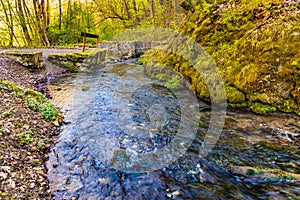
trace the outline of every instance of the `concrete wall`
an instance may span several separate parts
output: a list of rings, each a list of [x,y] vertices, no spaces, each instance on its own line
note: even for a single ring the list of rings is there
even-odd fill
[[[67,69],[68,71],[73,72],[87,72],[92,71],[104,65],[104,64],[107,59],[107,50],[105,49],[99,49],[92,51],[88,52],[80,53],[79,52],[66,54],[49,54],[48,59],[49,61]]]
[[[117,57],[122,59],[133,58],[138,57],[148,50],[152,48],[158,44],[157,42],[146,42],[128,41],[109,41],[107,42],[99,43],[98,48],[104,48],[108,50],[108,55],[111,56]]]
[[[2,53],[1,52],[0,56],[5,57],[3,58],[8,59],[18,63],[23,66],[30,69],[31,70],[39,69],[43,67],[44,65],[43,59],[42,52],[30,52],[12,51],[7,51]]]

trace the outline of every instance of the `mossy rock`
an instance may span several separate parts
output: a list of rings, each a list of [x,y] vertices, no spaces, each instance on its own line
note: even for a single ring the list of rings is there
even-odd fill
[[[186,26],[182,27],[180,32],[191,37],[207,51],[215,62],[226,87],[227,98],[229,106],[244,106],[246,102],[252,111],[259,113],[266,113],[276,110],[299,113],[300,109],[300,36],[300,28],[298,12],[299,6],[296,2],[287,5],[280,1],[252,1],[251,3],[244,1],[240,2],[233,7],[229,8],[229,4],[213,1],[201,1],[196,2],[188,1],[189,16],[186,20]],[[210,95],[205,83],[206,78],[191,66],[187,61],[173,54],[154,50],[150,50],[142,58],[143,64],[151,63],[151,70],[156,69],[156,63],[163,64],[173,67],[177,71],[181,73],[191,84],[200,98],[210,101]],[[191,49],[183,42],[182,46],[178,46],[167,48],[176,52],[187,51]],[[209,69],[203,68],[205,74],[209,74]],[[150,71],[149,67],[146,71]],[[214,80],[213,76],[210,80]]]
[[[225,87],[226,95],[228,103],[233,104],[241,104],[245,102],[245,95],[234,87],[230,86]]]
[[[124,168],[126,167],[126,163],[129,162],[130,158],[129,155],[127,155],[126,151],[122,149],[118,149],[113,152],[113,156],[111,160],[111,166],[117,169],[120,168]]]
[[[44,64],[42,52],[30,52],[12,51],[8,51],[0,54],[5,58],[13,61],[16,62],[25,67],[34,70],[43,68]]]

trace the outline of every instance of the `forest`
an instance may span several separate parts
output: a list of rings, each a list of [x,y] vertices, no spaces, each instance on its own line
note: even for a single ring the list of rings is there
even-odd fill
[[[0,199],[52,199],[56,200],[67,199],[75,200],[92,199],[110,200],[115,199],[129,200],[134,199],[179,199],[239,199],[243,200],[262,199],[300,199],[300,0],[0,0]]]
[[[183,11],[179,4],[179,0],[161,0],[157,1],[149,0],[111,0],[113,1],[105,0],[101,1],[95,0],[17,0],[13,1],[9,0],[1,0],[0,5],[0,46],[5,47],[38,47],[63,46],[81,43],[81,39],[80,32],[88,32],[99,35],[101,40],[105,40],[118,33],[124,30],[138,27],[157,26],[172,28],[177,28],[184,17]]]

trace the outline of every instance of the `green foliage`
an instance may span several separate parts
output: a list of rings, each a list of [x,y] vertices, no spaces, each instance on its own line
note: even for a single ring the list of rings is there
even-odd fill
[[[15,135],[19,138],[21,144],[23,144],[27,145],[34,140],[33,139],[33,138],[31,134],[29,133],[23,133]]]
[[[30,109],[34,111],[38,111],[39,107],[39,105],[38,101],[34,98],[30,98],[32,97],[28,98],[27,97],[27,102],[26,106]]]
[[[49,120],[52,121],[60,117],[60,113],[58,109],[53,106],[44,95],[36,91],[29,89],[25,89],[18,86],[8,81],[0,81],[0,89],[8,90],[8,91],[12,92],[15,96],[16,97],[22,99],[27,108],[40,113],[44,118]]]
[[[91,0],[83,1],[79,1],[61,0],[62,4],[60,8],[58,1],[51,2],[51,6],[42,5],[42,1],[23,1],[23,12],[16,1],[7,1],[0,5],[0,25],[2,23],[0,39],[0,46],[29,46],[33,47],[52,46],[72,46],[82,42],[81,32],[87,32],[99,35],[100,40],[110,40],[113,36],[126,30],[142,27],[156,26],[174,29],[178,30],[181,25],[184,18],[183,9],[179,6],[177,1],[152,1],[154,9],[153,16],[150,16],[150,8],[148,0],[121,1],[120,0],[102,1]],[[96,40],[87,38],[87,44],[96,45]],[[9,15],[8,9],[16,15]],[[35,9],[33,2],[38,4]],[[22,13],[26,13],[25,17]],[[37,12],[38,16],[35,16]]]
[[[67,69],[67,71],[72,72],[77,72],[78,70],[74,63],[72,62],[67,62],[63,64],[63,67]]]
[[[39,149],[44,147],[45,144],[41,141],[39,139],[36,144],[37,148],[39,148]]]
[[[46,101],[41,100],[37,98],[35,98],[29,97],[28,99],[27,97],[27,102],[26,106],[30,109],[34,111],[36,111],[40,112],[42,116],[46,119],[50,120],[51,121],[55,120],[60,114],[58,110],[51,104]]]
[[[52,105],[53,104],[48,103],[44,103],[40,105],[39,110],[39,111],[43,117],[51,121],[53,121],[60,116],[60,114],[59,110]]]

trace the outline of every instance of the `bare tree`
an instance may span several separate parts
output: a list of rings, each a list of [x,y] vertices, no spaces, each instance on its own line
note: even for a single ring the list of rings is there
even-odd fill
[[[41,41],[44,46],[50,46],[50,43],[48,39],[47,32],[47,22],[46,17],[45,4],[45,0],[41,0],[41,2],[40,2],[37,0],[33,0],[34,11],[36,20],[37,27],[40,35]]]
[[[47,29],[50,25],[50,2],[51,1],[47,0],[46,5],[46,12],[47,10],[46,17],[46,23]]]
[[[126,14],[127,14],[128,19],[130,19],[131,21],[132,17],[130,13],[128,4],[126,0],[123,0],[124,5]]]
[[[25,37],[26,42],[27,43],[25,44],[30,46],[32,41],[31,36],[30,38],[29,32],[27,26],[26,18],[24,12],[23,3],[25,3],[25,1],[22,2],[22,0],[17,0],[17,8],[19,16],[20,25],[22,29],[23,33]]]
[[[13,13],[12,9],[11,2],[8,0],[5,2],[4,0],[0,0],[1,5],[3,9],[4,14],[4,18],[0,15],[1,20],[2,20],[7,27],[8,29],[9,39],[9,46],[11,46],[12,48],[14,39],[15,37],[15,40],[18,44],[19,45],[17,37],[15,36],[14,29],[14,24]]]

